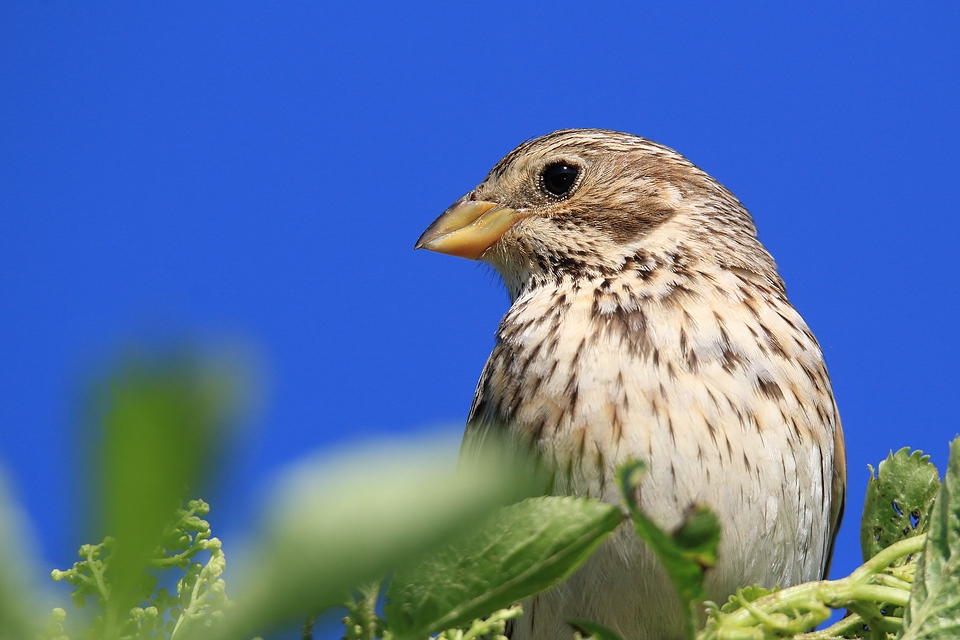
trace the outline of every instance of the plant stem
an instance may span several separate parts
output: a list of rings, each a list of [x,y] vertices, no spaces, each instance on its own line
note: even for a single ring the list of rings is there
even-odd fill
[[[197,610],[206,598],[207,592],[201,595],[200,591],[202,583],[206,582],[206,576],[207,568],[205,567],[197,577],[192,589],[189,604],[181,610],[181,614],[178,618],[170,637],[173,640],[177,637],[177,633],[181,626],[181,624],[185,629],[188,624],[184,624],[187,619],[196,614]]]
[[[199,532],[194,540],[187,549],[176,555],[159,558],[150,559],[150,563],[153,567],[161,569],[178,566],[182,560],[190,560],[200,552],[204,550],[198,543],[205,540],[209,537],[209,531],[202,538]]]
[[[897,571],[897,576],[891,575],[893,562],[922,552],[927,535],[917,535],[898,542],[884,549],[844,579],[806,583],[771,593],[752,602],[743,601],[741,608],[727,614],[717,614],[698,637],[705,640],[715,638],[749,638],[762,637],[764,633],[783,634],[804,634],[797,637],[813,639],[837,637],[843,632],[857,625],[868,625],[872,637],[883,638],[902,629],[902,619],[884,615],[881,606],[906,607],[910,597],[911,583],[902,577],[912,577],[911,571]],[[834,609],[846,608],[856,615],[818,632],[803,632],[827,618],[827,607]]]
[[[496,612],[486,619],[474,621],[470,628],[465,632],[459,640],[473,640],[481,636],[485,636],[490,634],[494,631],[498,624],[507,620],[518,618],[522,614],[522,610],[520,606],[514,606],[514,607]]]
[[[318,615],[314,614],[307,618],[304,624],[302,631],[302,640],[313,640],[313,628],[317,619]]]
[[[839,637],[843,637],[843,634],[854,628],[864,625],[864,621],[858,614],[851,614],[827,628],[817,631],[811,632],[796,636],[796,640],[828,640]]]
[[[910,591],[912,587],[912,583],[906,581],[887,573],[880,573],[875,575],[875,581],[879,584],[886,586],[903,590]]]
[[[86,555],[88,565],[96,581],[97,588],[104,602],[108,600],[111,592],[105,582],[103,573],[106,568],[106,561],[103,562],[103,571],[101,571],[93,556],[95,547],[91,546]]]
[[[926,533],[904,539],[891,545],[882,550],[852,573],[849,578],[859,580],[868,575],[878,573],[889,567],[896,560],[922,551],[927,538]]]
[[[358,587],[359,597],[345,604],[349,613],[343,620],[346,626],[345,638],[349,640],[376,640],[378,617],[376,613],[376,606],[379,596],[381,585],[381,581],[375,581]]]

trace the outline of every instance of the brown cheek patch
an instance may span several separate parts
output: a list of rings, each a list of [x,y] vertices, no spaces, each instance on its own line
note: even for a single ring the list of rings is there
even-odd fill
[[[601,206],[593,207],[578,207],[565,214],[564,218],[577,225],[593,227],[618,243],[625,244],[642,237],[674,215],[676,210],[660,201],[651,199],[645,202],[641,200],[621,208],[608,209]]]

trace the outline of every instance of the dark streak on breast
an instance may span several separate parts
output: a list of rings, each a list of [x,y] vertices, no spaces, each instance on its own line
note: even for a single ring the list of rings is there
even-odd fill
[[[774,381],[757,376],[756,381],[759,391],[770,400],[778,401],[785,399],[781,387]]]

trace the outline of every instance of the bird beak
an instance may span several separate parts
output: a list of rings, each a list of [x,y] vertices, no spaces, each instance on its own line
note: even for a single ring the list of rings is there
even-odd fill
[[[471,259],[478,259],[482,253],[498,240],[516,221],[525,216],[513,209],[502,207],[492,202],[471,200],[467,194],[443,212],[422,234],[415,245],[415,249],[424,249]]]

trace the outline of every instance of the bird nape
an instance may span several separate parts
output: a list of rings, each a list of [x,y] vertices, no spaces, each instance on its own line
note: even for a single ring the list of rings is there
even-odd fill
[[[691,504],[705,504],[717,513],[723,529],[718,564],[706,573],[709,598],[721,603],[740,586],[785,587],[825,576],[840,520],[846,479],[842,430],[822,352],[810,329],[789,302],[774,260],[759,241],[751,216],[728,190],[675,151],[628,133],[586,129],[559,131],[522,144],[500,161],[480,184],[449,207],[421,236],[415,247],[488,262],[502,277],[513,302],[497,329],[496,343],[480,378],[467,423],[468,434],[500,431],[533,450],[555,473],[554,492],[620,502],[613,476],[618,465],[633,458],[645,461],[649,470],[636,490],[639,505],[665,528],[676,527]],[[682,626],[680,604],[662,567],[626,524],[611,537],[565,583],[530,600],[511,631],[513,640],[554,640],[572,635],[567,619],[592,619],[631,639],[680,637]]]

